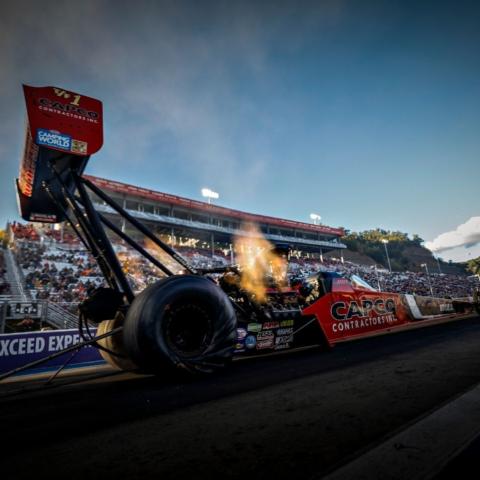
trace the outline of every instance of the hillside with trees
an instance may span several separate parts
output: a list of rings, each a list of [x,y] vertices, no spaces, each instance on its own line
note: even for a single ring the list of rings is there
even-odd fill
[[[386,245],[390,259],[391,267],[393,271],[425,271],[421,264],[426,264],[431,273],[437,273],[466,274],[466,264],[460,264],[448,262],[435,258],[430,250],[426,249],[423,245],[424,240],[415,234],[410,238],[407,233],[377,229],[360,232],[353,232],[346,230],[346,235],[341,239],[347,246],[349,250],[363,256],[372,259],[373,263],[379,264],[388,270],[388,263],[385,248],[384,240],[389,241]]]
[[[476,258],[471,260],[467,262],[466,263],[466,268],[469,273],[476,275],[480,275],[480,256]]]

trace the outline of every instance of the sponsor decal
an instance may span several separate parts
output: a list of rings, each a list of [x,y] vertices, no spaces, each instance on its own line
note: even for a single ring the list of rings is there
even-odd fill
[[[292,335],[293,333],[293,327],[289,327],[291,328],[282,328],[277,330],[276,333],[278,335]]]
[[[38,145],[33,140],[29,126],[26,127],[26,137],[24,155],[21,164],[19,180],[19,186],[22,193],[31,198],[33,191],[33,184],[36,165],[36,161],[39,150]]]
[[[243,340],[247,336],[247,332],[246,329],[242,328],[237,328],[237,339],[239,340]]]
[[[399,321],[396,315],[395,301],[391,298],[376,298],[371,299],[343,301],[338,301],[332,304],[331,309],[331,317],[337,321],[333,323],[331,328],[334,333],[341,333],[350,331],[388,327],[393,325]]]
[[[242,343],[237,343],[235,347],[235,351],[238,352],[245,351],[245,345]]]
[[[252,349],[256,347],[257,341],[256,337],[253,335],[248,335],[245,339],[245,347],[248,349]]]
[[[356,320],[348,320],[339,322],[332,325],[332,331],[335,333],[353,330],[362,329],[380,326],[388,326],[394,324],[398,322],[398,318],[391,314],[387,315],[372,317],[364,318]]]
[[[262,330],[262,324],[258,323],[249,323],[247,326],[247,330],[250,332],[258,332]]]
[[[331,314],[334,319],[340,321],[349,320],[354,317],[363,318],[370,317],[371,314],[378,315],[395,314],[395,303],[393,299],[389,299],[385,300],[379,297],[378,299],[372,300],[367,299],[360,302],[353,300],[349,302],[339,301],[334,303],[331,307]]]
[[[71,150],[74,153],[87,155],[88,143],[86,142],[74,139],[72,139]]]
[[[277,345],[289,343],[293,341],[293,336],[291,335],[287,335],[285,336],[277,336],[275,340],[275,344]]]
[[[70,151],[71,147],[72,140],[70,136],[66,135],[54,130],[50,130],[38,129],[37,132],[36,144],[60,149]]]
[[[282,343],[284,344],[279,344],[275,346],[275,350],[280,350],[287,349],[291,347],[291,344],[289,343]]]
[[[257,341],[258,341],[266,339],[272,339],[274,338],[274,334],[273,331],[269,330],[270,331],[262,331],[257,334]]]
[[[450,303],[446,303],[444,304],[440,304],[440,312],[453,312],[454,310],[453,305]]]
[[[280,325],[279,322],[265,322],[263,325],[263,330],[266,330],[279,328]]]
[[[51,222],[56,223],[57,217],[56,215],[51,214],[31,213],[29,219],[30,217],[30,221],[49,222]]]
[[[293,327],[294,325],[294,320],[292,319],[288,319],[290,320],[284,320],[280,321],[280,327]]]
[[[65,104],[58,101],[54,101],[46,98],[40,98],[38,102],[40,110],[46,111],[63,115],[95,123],[97,123],[100,116],[97,112],[85,109],[72,103],[68,104]]]
[[[269,348],[273,348],[273,336],[272,338],[263,340],[259,340],[257,343],[257,350],[265,349]]]

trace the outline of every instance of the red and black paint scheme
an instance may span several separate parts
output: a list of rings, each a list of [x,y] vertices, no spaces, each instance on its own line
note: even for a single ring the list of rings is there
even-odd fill
[[[21,216],[26,220],[55,223],[65,220],[62,210],[51,200],[50,195],[42,186],[44,182],[49,183],[53,176],[52,163],[56,163],[57,169],[70,191],[74,188],[67,170],[72,170],[81,175],[90,156],[101,148],[103,141],[103,123],[102,102],[92,98],[54,87],[43,87],[39,88],[23,85],[27,111],[27,118],[25,132],[25,143],[19,178],[17,182],[17,193]],[[50,188],[54,189],[59,186],[52,183]],[[61,205],[66,208],[64,201]]]
[[[324,272],[290,283],[284,278],[280,285],[265,277],[266,295],[261,301],[242,287],[242,268],[237,266],[213,270],[195,270],[174,250],[82,174],[89,158],[102,146],[102,104],[98,100],[54,87],[35,88],[24,86],[28,117],[24,154],[21,164],[20,177],[17,181],[20,211],[23,218],[30,221],[51,222],[67,221],[97,261],[105,278],[105,286],[94,291],[80,306],[79,329],[86,345],[96,345],[112,366],[158,374],[168,372],[211,373],[226,366],[232,359],[278,352],[313,345],[332,346],[340,342],[463,318],[473,312],[475,302],[468,300],[456,301],[381,292],[377,291],[357,277],[345,278],[333,272]],[[107,228],[164,273],[165,277],[139,293],[133,292],[106,232]],[[93,192],[128,223],[181,265],[185,273],[177,276],[144,247],[96,210],[87,191]],[[98,325],[97,338],[85,337],[84,328],[86,323]],[[289,248],[275,247],[285,254]]]
[[[475,305],[467,299],[460,300],[444,299],[404,294],[381,292],[374,289],[358,277],[347,278],[334,272],[320,272],[305,279],[294,288],[268,292],[268,302],[262,306],[263,313],[257,321],[243,320],[239,315],[239,325],[236,349],[236,355],[249,355],[302,347],[317,344],[333,347],[337,343],[396,332],[456,320],[471,315],[475,310]]]

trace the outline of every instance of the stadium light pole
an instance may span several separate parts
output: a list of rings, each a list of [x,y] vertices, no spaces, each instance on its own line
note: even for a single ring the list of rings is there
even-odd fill
[[[389,243],[388,239],[383,239],[380,241],[384,244],[387,260],[388,264],[390,273],[392,272],[390,260],[388,252],[387,245]]]
[[[201,190],[202,196],[208,199],[208,204],[211,204],[211,200],[213,199],[217,199],[219,198],[219,194],[216,192],[215,192],[208,188],[202,188]]]
[[[421,266],[425,268],[429,285],[430,291],[432,297],[434,296],[433,294],[433,290],[432,286],[429,272],[428,267],[426,263],[421,264]]]
[[[321,219],[321,216],[315,213],[311,213],[310,215],[310,219],[313,220],[314,225],[318,225]]]
[[[441,269],[438,254],[437,256],[433,255],[437,262],[439,273],[439,274],[443,274],[442,273]]]
[[[378,289],[379,293],[381,290],[381,288],[378,274],[377,265],[376,263],[374,266],[376,277]]]

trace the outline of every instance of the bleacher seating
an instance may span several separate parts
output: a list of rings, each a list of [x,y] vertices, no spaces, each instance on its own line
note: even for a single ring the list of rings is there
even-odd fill
[[[12,230],[14,234],[14,250],[16,259],[22,270],[26,287],[33,299],[43,299],[64,304],[76,304],[85,298],[89,290],[103,284],[103,278],[95,261],[70,234],[64,234],[62,243],[57,231],[51,230],[55,234],[47,235],[43,232],[39,233],[33,225],[14,224]],[[356,275],[362,277],[375,288],[385,291],[423,295],[430,295],[430,285],[435,296],[455,298],[469,296],[478,284],[478,280],[473,277],[432,273],[428,277],[425,273],[411,272],[390,272],[384,269],[346,262],[330,258],[322,262],[317,258],[290,258],[289,273],[290,277],[304,277],[322,270],[332,270],[347,276]],[[136,252],[117,242],[114,246],[134,291],[140,291],[163,276],[161,272]],[[220,250],[212,250],[189,247],[176,247],[177,251],[195,268],[214,268],[228,265],[230,261],[230,253]],[[157,249],[148,248],[154,256],[158,256],[175,273],[182,272],[181,266]],[[2,267],[2,257],[0,257],[0,274]]]

